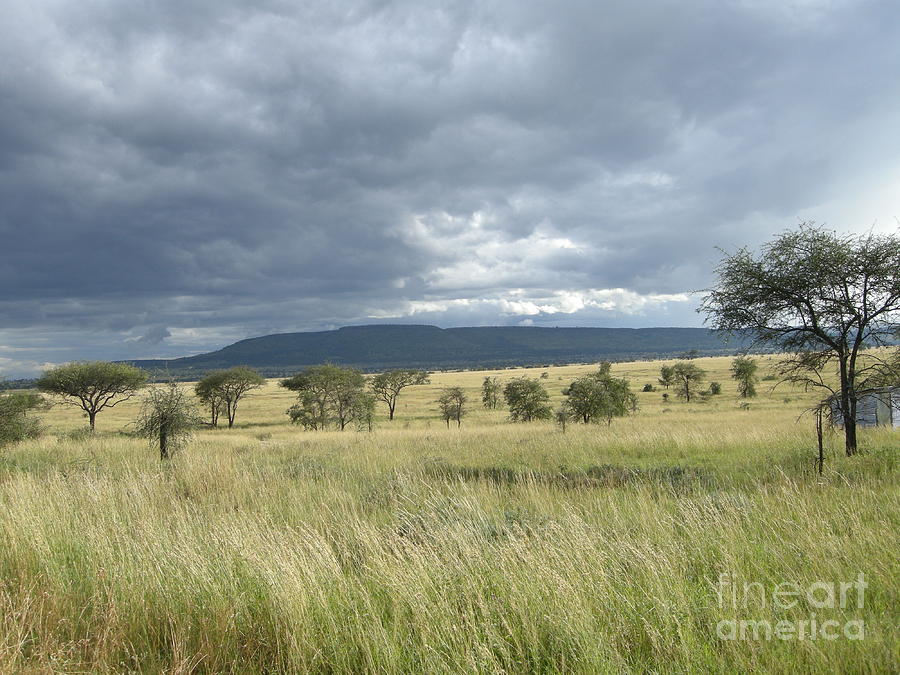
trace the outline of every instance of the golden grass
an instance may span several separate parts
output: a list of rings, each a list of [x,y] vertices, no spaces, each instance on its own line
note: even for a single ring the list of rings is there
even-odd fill
[[[508,378],[520,371],[437,373],[432,384],[404,391],[393,424],[381,418],[374,432],[304,432],[286,423],[292,395],[272,382],[241,404],[235,430],[202,430],[176,459],[162,465],[148,442],[124,434],[139,404],[134,400],[98,415],[96,438],[72,434],[86,423],[73,409],[58,407],[46,414],[47,436],[0,452],[0,670],[52,672],[714,672],[888,672],[898,663],[899,529],[895,431],[864,431],[861,457],[843,458],[839,436],[829,436],[827,473],[816,476],[811,418],[800,416],[814,395],[760,386],[761,396],[743,410],[727,371],[729,359],[700,359],[724,392],[707,403],[662,402],[661,392],[641,393],[639,414],[606,426],[570,425],[565,434],[550,424],[513,425],[502,412],[478,408],[480,382],[486,373]],[[737,580],[765,584],[852,581],[863,571],[869,583],[863,607],[812,609],[822,619],[865,621],[865,640],[723,640],[715,635],[718,621],[734,618],[801,621],[812,611],[806,601],[791,609],[719,606],[715,584],[722,571]],[[474,404],[461,429],[445,429],[433,403],[441,385],[465,386]],[[556,397],[571,379],[594,368],[588,365],[533,369]],[[612,371],[640,385],[655,381],[660,362],[617,364]]]

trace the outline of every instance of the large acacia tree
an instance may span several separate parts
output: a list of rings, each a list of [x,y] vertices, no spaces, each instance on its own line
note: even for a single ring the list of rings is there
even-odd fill
[[[428,374],[426,371],[411,369],[397,369],[378,374],[372,380],[371,384],[373,392],[376,398],[386,403],[389,411],[389,420],[393,421],[397,402],[401,390],[409,386],[425,384],[429,382]]]
[[[749,334],[757,343],[787,352],[779,367],[784,381],[825,389],[835,398],[844,425],[846,454],[851,456],[857,452],[856,411],[859,391],[884,377],[886,363],[878,354],[866,349],[889,343],[900,327],[900,234],[843,234],[806,222],[797,229],[777,236],[757,253],[745,248],[724,256],[716,270],[717,282],[705,297],[700,310],[715,329]]]
[[[89,420],[90,430],[94,432],[96,415],[103,410],[114,406],[133,397],[146,383],[149,375],[144,371],[129,364],[97,361],[98,362],[74,362],[46,370],[37,382],[38,390],[61,397],[64,402],[82,408]]]

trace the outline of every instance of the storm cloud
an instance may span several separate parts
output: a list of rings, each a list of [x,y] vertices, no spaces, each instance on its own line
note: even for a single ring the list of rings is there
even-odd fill
[[[699,325],[693,290],[708,285],[719,247],[754,245],[805,218],[826,221],[839,230],[895,229],[900,209],[900,14],[894,1],[776,0],[533,3],[514,1],[293,3],[284,1],[162,0],[157,2],[10,0],[0,30],[0,375],[20,376],[68,359],[174,356],[203,351],[252,335],[386,321],[446,325]]]

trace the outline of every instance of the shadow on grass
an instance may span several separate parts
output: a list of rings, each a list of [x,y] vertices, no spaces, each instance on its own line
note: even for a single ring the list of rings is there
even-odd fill
[[[621,487],[634,484],[680,488],[707,487],[713,483],[709,474],[697,468],[677,465],[647,468],[642,468],[608,464],[591,466],[581,469],[562,467],[554,471],[529,470],[494,466],[481,467],[446,464],[430,464],[422,470],[426,476],[440,479],[484,482],[500,485],[536,484],[567,489],[585,489]]]

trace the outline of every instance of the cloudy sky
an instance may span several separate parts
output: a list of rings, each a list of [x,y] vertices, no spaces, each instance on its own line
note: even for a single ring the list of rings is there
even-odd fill
[[[700,325],[692,290],[709,285],[718,247],[755,245],[807,218],[847,231],[896,230],[900,207],[900,10],[895,0],[686,0],[529,2],[524,0],[321,2],[222,0],[6,0],[0,30],[0,376],[31,376],[44,364],[76,359],[175,356],[213,349],[247,336],[378,322],[478,325],[514,324],[603,326]]]

